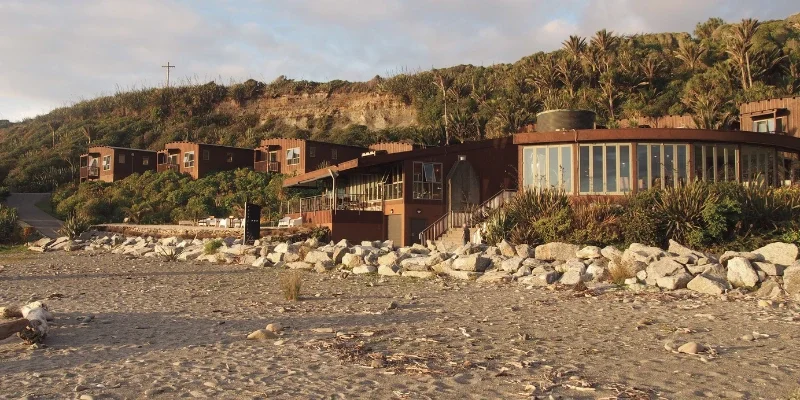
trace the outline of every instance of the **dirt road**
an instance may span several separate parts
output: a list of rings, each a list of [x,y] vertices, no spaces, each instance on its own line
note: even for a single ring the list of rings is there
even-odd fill
[[[31,225],[35,228],[43,235],[52,238],[60,236],[57,232],[60,228],[63,222],[46,213],[35,206],[36,203],[50,196],[50,193],[12,193],[6,202],[8,206],[13,207],[17,209],[21,220]]]

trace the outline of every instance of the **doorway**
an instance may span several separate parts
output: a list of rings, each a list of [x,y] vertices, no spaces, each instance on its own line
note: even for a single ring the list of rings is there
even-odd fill
[[[420,218],[411,218],[410,220],[411,240],[408,242],[412,244],[415,243],[421,243],[419,238],[419,234],[427,227],[427,220]]]
[[[394,245],[398,247],[402,245],[402,229],[403,215],[388,215],[387,218],[387,238],[392,241],[393,241]]]

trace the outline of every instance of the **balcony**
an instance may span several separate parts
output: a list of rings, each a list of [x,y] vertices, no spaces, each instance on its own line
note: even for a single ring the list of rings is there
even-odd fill
[[[368,211],[380,211],[381,207],[380,202],[368,201],[365,195],[339,195],[336,199],[329,193],[322,195],[304,198],[290,200],[286,206],[286,214],[296,214],[320,211],[339,210]]]
[[[259,172],[280,173],[280,162],[257,161],[253,163],[255,171]]]
[[[180,166],[177,164],[166,163],[164,164],[158,164],[157,167],[157,172],[162,172],[170,170],[177,172],[180,172]]]
[[[80,167],[80,178],[83,179],[98,179],[100,174],[99,171],[99,167],[93,166],[89,166],[87,167]]]

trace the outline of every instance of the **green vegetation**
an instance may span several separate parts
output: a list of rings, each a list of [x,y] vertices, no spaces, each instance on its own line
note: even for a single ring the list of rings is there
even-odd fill
[[[715,17],[697,25],[693,33],[662,33],[621,36],[602,29],[590,38],[569,36],[558,51],[532,54],[514,63],[479,67],[468,65],[411,73],[403,71],[390,77],[376,77],[367,82],[332,81],[325,83],[297,81],[281,77],[268,84],[252,80],[228,86],[187,82],[183,87],[136,89],[81,102],[20,123],[0,128],[0,183],[20,191],[47,191],[77,178],[78,156],[91,144],[158,149],[171,140],[191,140],[216,144],[253,147],[263,138],[278,136],[309,138],[341,143],[365,145],[376,141],[409,139],[430,145],[508,135],[535,121],[536,112],[557,108],[583,108],[597,111],[599,123],[615,128],[625,118],[632,126],[644,118],[675,114],[692,115],[700,128],[736,127],[738,103],[800,93],[800,14],[785,19],[759,23],[750,19],[730,25]],[[389,94],[417,112],[416,125],[404,128],[392,127],[374,132],[357,125],[343,127],[333,124],[335,110],[325,115],[309,115],[303,128],[287,125],[278,117],[263,117],[255,106],[256,101],[288,95],[320,94],[327,97],[344,93]]]
[[[85,217],[76,213],[72,213],[66,217],[62,226],[59,230],[58,233],[71,239],[75,239],[79,237],[82,233],[86,232],[91,226]]]
[[[223,245],[223,241],[219,239],[215,239],[208,242],[204,245],[204,253],[207,254],[213,254],[217,253],[218,249],[222,247]]]
[[[7,187],[1,186],[0,187],[0,202],[4,202],[10,195],[10,191]]]
[[[63,186],[53,194],[52,200],[56,214],[63,218],[73,214],[81,217],[91,224],[122,222],[126,217],[130,222],[147,224],[176,223],[181,220],[195,220],[211,216],[226,217],[230,215],[243,216],[243,208],[246,201],[262,206],[262,218],[269,221],[279,219],[280,200],[285,200],[282,188],[282,176],[262,173],[246,169],[240,169],[235,171],[219,172],[194,181],[190,176],[171,172],[135,174],[113,184],[98,181]]]
[[[536,190],[520,192],[511,200],[506,209],[494,213],[487,221],[487,240],[491,243],[506,239],[516,243],[542,244],[547,242],[560,241],[594,245],[629,244],[634,242],[664,247],[670,238],[694,248],[707,249],[750,250],[772,240],[800,243],[800,187],[775,188],[757,184],[747,186],[735,183],[714,183],[695,182],[677,188],[645,190],[616,201],[590,203],[582,199],[570,199],[564,192],[553,190]]]
[[[0,204],[0,244],[16,243],[20,238],[20,230],[18,222],[18,214],[16,209]]]

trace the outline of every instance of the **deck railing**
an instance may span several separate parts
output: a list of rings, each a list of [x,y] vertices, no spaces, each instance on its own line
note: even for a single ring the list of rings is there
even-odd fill
[[[330,210],[348,210],[371,211],[380,211],[380,205],[373,202],[367,201],[366,195],[356,194],[340,195],[335,198],[332,194],[325,194],[316,196],[292,199],[287,202],[285,210],[287,214],[292,214]]]
[[[487,218],[492,211],[501,207],[511,199],[516,192],[515,190],[504,189],[493,196],[470,211],[451,211],[445,214],[423,230],[419,235],[420,242],[424,244],[429,240],[433,241],[439,238],[450,229],[456,227],[461,227],[465,225],[473,226],[482,222]]]

